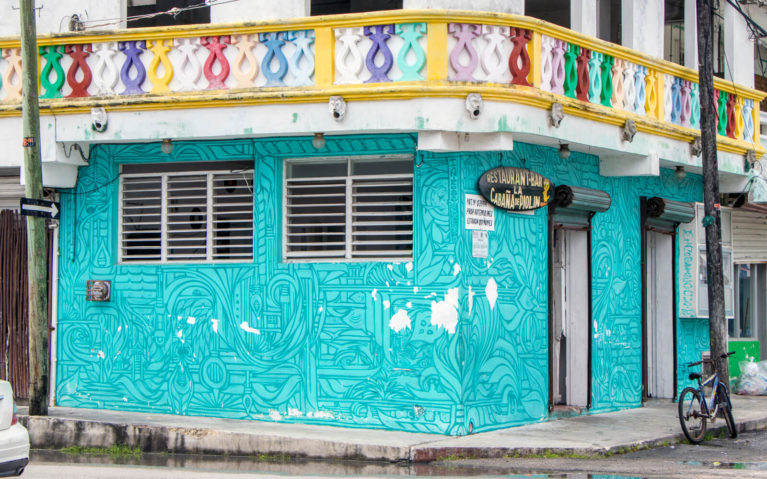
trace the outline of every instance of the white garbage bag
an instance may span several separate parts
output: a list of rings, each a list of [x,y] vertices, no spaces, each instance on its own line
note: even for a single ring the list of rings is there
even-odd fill
[[[758,362],[748,361],[741,361],[739,364],[741,373],[738,377],[734,385],[733,390],[736,394],[747,395],[767,395],[767,360]]]

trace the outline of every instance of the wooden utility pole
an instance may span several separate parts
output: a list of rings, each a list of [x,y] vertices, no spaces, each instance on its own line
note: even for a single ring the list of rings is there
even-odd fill
[[[713,13],[711,0],[697,0],[697,29],[699,68],[699,81],[701,112],[700,116],[702,155],[704,212],[703,225],[705,229],[706,245],[709,324],[710,340],[710,353],[722,381],[729,384],[728,361],[719,357],[727,351],[728,330],[725,316],[720,214],[718,166],[716,143],[716,122],[717,109],[714,103],[713,72],[713,46],[712,23]]]
[[[27,240],[29,295],[29,415],[48,415],[48,371],[49,349],[48,344],[49,328],[47,293],[46,226],[44,217],[27,216]],[[34,0],[20,0],[22,70],[22,108],[25,191],[26,198],[43,199],[39,132],[38,73],[38,60],[34,11]]]

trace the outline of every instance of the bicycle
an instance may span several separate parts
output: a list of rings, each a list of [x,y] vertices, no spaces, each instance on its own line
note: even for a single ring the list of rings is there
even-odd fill
[[[714,422],[719,412],[723,415],[731,438],[737,438],[737,430],[732,414],[732,406],[726,384],[719,381],[719,374],[715,370],[712,375],[703,382],[702,374],[698,372],[689,373],[689,379],[697,381],[698,387],[686,387],[679,396],[678,411],[680,423],[685,436],[691,443],[699,444],[705,436],[708,420]],[[713,359],[705,359],[697,362],[687,363],[687,368],[705,363],[713,365]],[[711,385],[711,394],[710,401],[706,399],[704,387]],[[722,360],[736,353],[730,352],[721,355]]]

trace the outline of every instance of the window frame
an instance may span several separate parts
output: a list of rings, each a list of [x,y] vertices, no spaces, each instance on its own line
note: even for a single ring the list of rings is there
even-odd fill
[[[237,263],[244,264],[254,263],[255,258],[255,165],[247,169],[237,168],[244,161],[253,162],[249,159],[240,160],[205,161],[197,162],[165,162],[123,163],[118,165],[119,171],[117,206],[117,265],[164,265]],[[168,258],[169,250],[173,248],[169,244],[168,212],[169,205],[168,185],[169,177],[204,176],[205,188],[205,210],[204,214],[205,234],[205,258],[182,258],[178,259]],[[132,260],[125,252],[124,235],[125,179],[146,177],[150,175],[159,178],[160,184],[160,218],[159,259],[140,259]],[[217,175],[244,175],[245,187],[250,190],[250,256],[233,257],[216,259],[217,236],[214,229],[215,201],[214,183]],[[171,169],[175,167],[180,169],[175,171],[125,172],[124,167],[140,167],[148,166]],[[195,163],[205,168],[183,169],[184,163]],[[230,165],[235,168],[225,168]]]
[[[407,154],[359,155],[349,155],[284,158],[282,162],[282,212],[281,216],[282,262],[287,263],[342,263],[365,262],[395,262],[410,261],[414,258],[415,236],[415,155]],[[410,251],[408,255],[370,255],[354,256],[354,248],[353,215],[349,214],[353,205],[353,194],[349,194],[352,187],[352,179],[367,179],[378,178],[385,175],[352,175],[351,171],[353,162],[360,161],[408,161],[413,168],[410,174],[389,174],[384,176],[393,179],[409,179],[411,183],[411,235]],[[317,177],[322,179],[333,180],[345,179],[345,190],[344,245],[343,256],[315,254],[318,252],[309,252],[305,255],[292,254],[289,250],[288,185],[289,178],[288,169],[291,164],[303,164],[320,163],[324,161],[331,162],[346,162],[346,176],[342,177],[337,176]]]

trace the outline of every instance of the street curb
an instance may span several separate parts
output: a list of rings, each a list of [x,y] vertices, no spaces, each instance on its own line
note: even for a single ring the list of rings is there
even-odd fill
[[[655,448],[680,443],[687,440],[681,430],[679,433],[650,440],[625,443],[607,447],[592,447],[588,448],[578,447],[569,448],[565,447],[538,448],[514,447],[460,447],[414,446],[411,456],[411,462],[420,463],[444,460],[463,459],[485,459],[537,457],[566,457],[577,458],[600,457],[631,452],[638,450]],[[767,429],[767,418],[737,422],[738,433],[750,432]],[[716,436],[726,430],[726,424],[720,419],[715,425],[709,425],[707,431]]]
[[[202,428],[128,424],[50,417],[20,415],[19,420],[29,431],[31,448],[58,449],[73,446],[107,448],[113,445],[136,447],[146,453],[197,454],[247,456],[286,456],[300,458],[318,458],[396,462],[409,460],[411,448],[381,445],[366,445],[308,438],[294,438],[276,435],[251,434]]]
[[[222,429],[141,424],[68,418],[19,415],[19,420],[29,431],[31,447],[41,449],[59,449],[72,446],[106,448],[116,445],[139,448],[143,453],[169,453],[174,454],[252,456],[265,460],[289,457],[293,458],[351,460],[423,463],[441,460],[528,457],[598,457],[675,444],[685,440],[681,432],[656,438],[600,447],[556,447],[482,446],[440,446],[443,441],[457,439],[449,436],[434,436],[434,440],[415,444],[392,445],[376,444],[361,444],[336,440],[307,437],[292,437],[277,434],[240,432]],[[749,432],[767,428],[767,417],[737,422],[739,432]],[[717,436],[726,427],[723,421],[719,421],[707,430]]]

